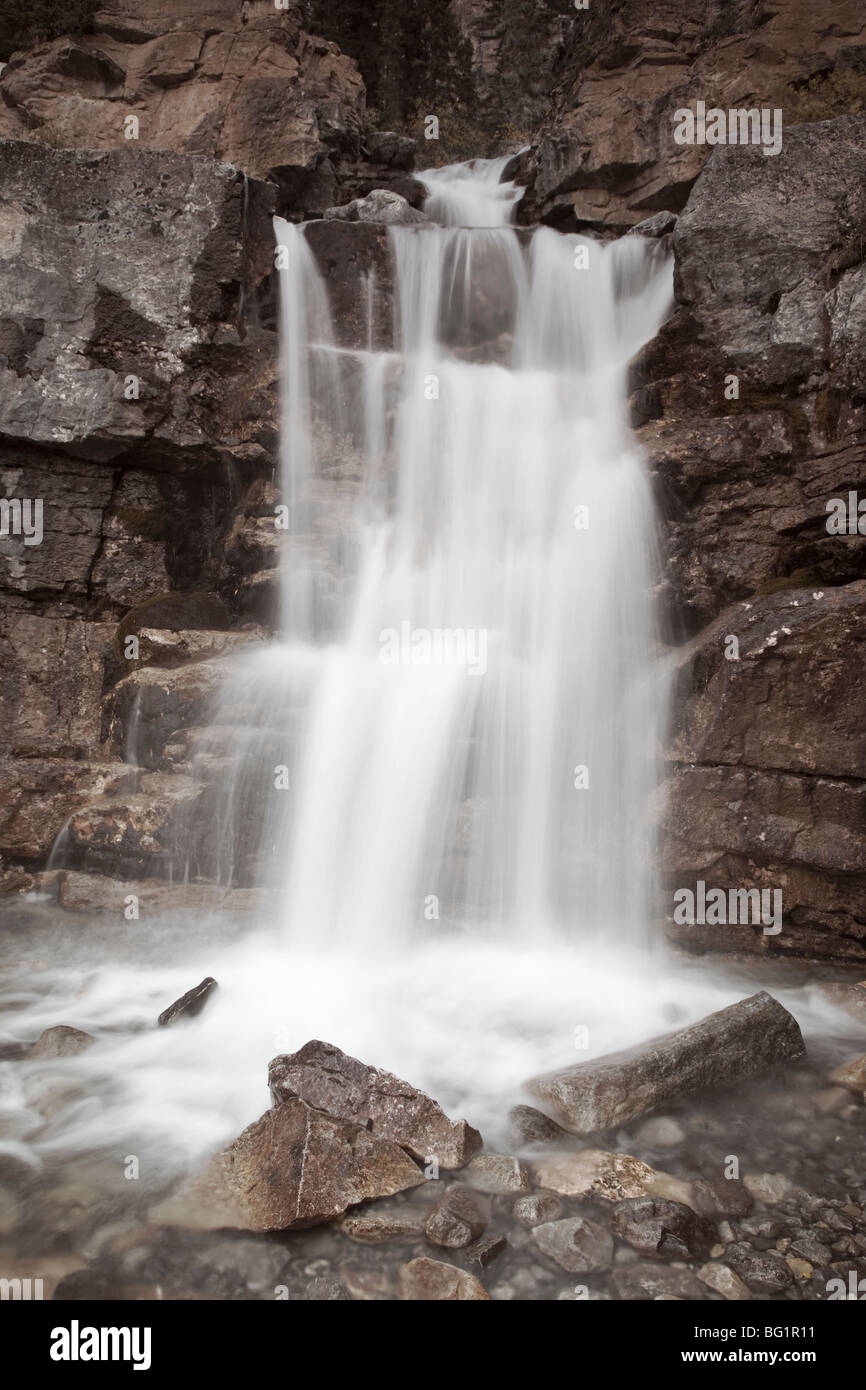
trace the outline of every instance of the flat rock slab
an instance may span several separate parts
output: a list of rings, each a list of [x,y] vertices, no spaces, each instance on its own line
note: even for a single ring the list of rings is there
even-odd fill
[[[205,1171],[151,1211],[152,1218],[163,1224],[199,1230],[230,1228],[264,1232],[309,1227],[338,1217],[350,1206],[417,1186],[425,1181],[422,1171],[400,1146],[359,1126],[323,1113],[295,1098],[266,1112],[212,1160]]]
[[[482,1146],[481,1135],[464,1121],[452,1122],[433,1098],[386,1071],[367,1065],[328,1043],[312,1040],[296,1053],[275,1057],[269,1066],[269,1085],[276,1106],[297,1097],[341,1120],[368,1121],[371,1135],[396,1142],[424,1162],[435,1160],[443,1169],[456,1169],[465,1165]]]
[[[777,1064],[804,1056],[805,1046],[797,1021],[769,994],[762,991],[683,1029],[634,1048],[532,1079],[527,1085],[557,1120],[573,1133],[588,1134],[611,1129],[678,1099],[708,1088],[734,1085]]]

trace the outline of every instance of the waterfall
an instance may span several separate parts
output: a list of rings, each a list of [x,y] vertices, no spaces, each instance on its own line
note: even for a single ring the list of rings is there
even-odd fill
[[[381,953],[451,929],[522,941],[611,939],[636,943],[646,935],[652,887],[647,821],[663,704],[662,685],[653,669],[654,521],[647,480],[624,422],[626,364],[657,329],[671,301],[670,267],[655,245],[633,236],[609,246],[539,228],[531,237],[507,224],[521,190],[500,181],[507,159],[423,174],[430,213],[446,224],[390,228],[394,276],[395,350],[355,354],[362,385],[346,389],[345,354],[332,346],[324,287],[302,232],[277,219],[277,240],[290,246],[282,293],[283,492],[293,505],[283,591],[283,688],[300,665],[307,673],[307,706],[300,717],[291,813],[280,836],[286,932],[299,945]],[[351,438],[354,514],[336,611],[308,601],[337,581],[327,537],[348,478],[333,481],[336,440]],[[313,383],[312,362],[337,364]],[[320,559],[318,573],[296,556]]]
[[[186,1163],[228,1140],[263,1111],[268,1059],[316,1037],[407,1078],[480,1127],[489,1145],[505,1144],[506,1115],[528,1075],[664,1033],[672,1015],[696,1018],[732,998],[727,987],[693,971],[684,983],[667,957],[646,953],[653,882],[648,812],[665,703],[653,625],[654,525],[648,482],[625,420],[627,363],[661,323],[671,301],[671,269],[658,245],[633,236],[610,245],[509,225],[518,192],[501,181],[503,161],[426,173],[434,222],[387,230],[393,274],[368,281],[356,322],[382,322],[380,295],[393,297],[393,342],[338,347],[324,283],[305,229],[275,220],[281,302],[282,431],[278,491],[290,525],[282,531],[278,636],[238,654],[196,743],[206,795],[192,813],[193,853],[184,878],[269,886],[277,917],[195,923],[183,912],[143,917],[106,953],[95,947],[19,986],[29,998],[17,1025],[26,1039],[58,1020],[93,1031],[99,1042],[65,1065],[82,1084],[43,1126],[20,1120],[35,1153],[149,1152],[157,1168]],[[154,1029],[156,1014],[204,974],[218,979],[220,991],[194,1026]],[[590,1050],[575,1054],[576,1030]]]

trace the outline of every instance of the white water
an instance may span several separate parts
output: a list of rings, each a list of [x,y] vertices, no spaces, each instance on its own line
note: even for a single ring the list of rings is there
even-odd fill
[[[641,462],[624,423],[624,374],[629,359],[658,328],[670,303],[670,267],[639,237],[606,248],[541,229],[529,239],[506,226],[518,192],[498,182],[504,161],[424,175],[439,225],[391,231],[398,294],[395,351],[344,353],[334,347],[325,292],[302,231],[277,220],[277,239],[289,249],[282,284],[283,411],[282,498],[292,511],[283,569],[282,640],[242,657],[215,713],[211,738],[239,754],[209,846],[224,880],[277,884],[280,918],[228,945],[189,940],[183,921],[129,927],[141,963],[88,962],[21,979],[27,996],[12,1031],[25,1038],[58,1021],[97,1031],[97,1047],[73,1061],[0,1068],[14,1142],[35,1153],[98,1146],[192,1157],[231,1137],[265,1108],[268,1058],[320,1036],[425,1088],[501,1143],[505,1113],[532,1072],[641,1040],[745,993],[650,952],[654,879],[649,813],[666,702],[649,603],[655,563],[653,513]],[[153,1021],[156,1012],[206,973],[220,980],[220,993],[194,1025],[129,1034],[104,1031]],[[438,664],[421,664],[418,643],[446,630],[469,644]],[[45,1120],[33,1102],[58,1075],[83,1084]],[[290,790],[274,789],[274,765],[289,766]],[[396,664],[382,661],[389,630],[398,635]],[[574,1032],[588,1027],[589,1050],[575,1052]],[[587,767],[589,788],[575,788],[575,767]]]

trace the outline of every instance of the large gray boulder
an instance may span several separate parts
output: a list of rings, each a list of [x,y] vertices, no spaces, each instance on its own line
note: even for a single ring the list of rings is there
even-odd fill
[[[735,1085],[775,1064],[797,1059],[806,1051],[797,1021],[774,999],[763,991],[706,1017],[696,1024],[634,1048],[532,1079],[527,1085],[558,1122],[574,1133],[588,1134],[621,1125],[672,1101],[711,1087]]]

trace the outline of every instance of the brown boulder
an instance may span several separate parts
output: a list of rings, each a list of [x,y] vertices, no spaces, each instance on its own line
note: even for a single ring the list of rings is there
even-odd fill
[[[312,1226],[335,1218],[352,1205],[412,1188],[424,1182],[423,1173],[397,1144],[374,1135],[361,1126],[324,1113],[294,1098],[269,1110],[209,1163],[205,1171],[152,1211],[154,1221],[203,1231],[230,1228],[258,1231],[286,1230]]]

